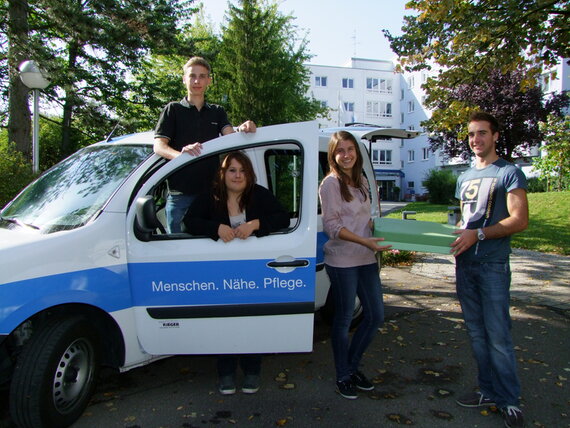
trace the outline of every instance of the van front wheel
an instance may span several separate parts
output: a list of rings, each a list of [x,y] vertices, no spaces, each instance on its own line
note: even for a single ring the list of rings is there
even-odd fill
[[[73,317],[68,319],[53,319],[33,335],[16,364],[10,390],[10,409],[12,418],[18,426],[29,428],[68,427],[80,417],[88,403],[95,384],[100,358],[99,342],[95,331],[84,317]]]

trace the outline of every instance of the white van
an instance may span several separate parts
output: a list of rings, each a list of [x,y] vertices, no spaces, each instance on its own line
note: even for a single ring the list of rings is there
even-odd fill
[[[90,398],[100,364],[124,371],[173,354],[193,354],[311,352],[312,348],[314,311],[327,306],[329,283],[322,267],[322,246],[326,240],[318,214],[317,186],[326,171],[327,134],[319,133],[316,121],[262,127],[254,134],[236,133],[209,141],[198,159],[187,154],[167,162],[152,152],[153,132],[120,137],[84,148],[50,169],[22,192],[0,212],[0,255],[3,267],[0,276],[0,383],[10,382],[10,412],[15,423],[22,427],[64,427],[73,423],[82,413]],[[184,233],[166,234],[162,214],[167,177],[185,167],[190,173],[194,164],[206,156],[218,156],[237,149],[245,151],[252,160],[259,183],[271,190],[290,212],[290,227],[268,236],[225,243]],[[372,217],[380,214],[376,186],[371,186]],[[374,177],[364,143],[365,173],[373,183]],[[356,303],[355,318],[360,312]]]

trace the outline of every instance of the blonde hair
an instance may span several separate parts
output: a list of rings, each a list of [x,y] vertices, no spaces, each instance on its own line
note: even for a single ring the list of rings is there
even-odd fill
[[[201,57],[195,56],[191,58],[190,58],[183,67],[183,71],[185,75],[186,74],[188,69],[193,66],[196,65],[202,66],[208,70],[208,74],[212,73],[211,72],[211,67],[209,63],[203,58]]]

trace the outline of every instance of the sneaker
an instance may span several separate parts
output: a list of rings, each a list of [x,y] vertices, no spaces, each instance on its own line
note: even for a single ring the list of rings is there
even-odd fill
[[[348,380],[344,381],[337,381],[336,384],[336,390],[339,394],[345,398],[350,399],[355,399],[358,397],[355,385],[353,384],[351,380]]]
[[[223,395],[231,395],[236,393],[236,387],[235,383],[234,376],[230,375],[226,376],[221,376],[219,379],[219,384],[218,388],[220,393]]]
[[[260,377],[259,375],[255,375],[247,374],[244,379],[244,383],[242,387],[242,392],[248,394],[253,394],[257,392],[260,388]]]
[[[374,389],[374,385],[359,371],[355,372],[356,373],[351,374],[351,381],[356,388],[357,388],[364,391],[370,391]]]
[[[472,408],[481,407],[495,406],[497,404],[492,400],[484,396],[481,392],[473,392],[463,396],[456,400],[456,401],[460,406]]]
[[[509,428],[522,427],[524,426],[524,419],[522,411],[516,406],[507,406],[500,409],[504,422],[505,427]]]

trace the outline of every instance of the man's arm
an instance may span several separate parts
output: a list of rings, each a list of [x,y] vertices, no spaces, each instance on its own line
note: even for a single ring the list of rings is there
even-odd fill
[[[521,188],[517,188],[507,193],[507,207],[509,216],[493,225],[482,228],[484,234],[486,239],[495,239],[515,234],[524,230],[528,227],[529,216],[528,211],[528,202],[526,190]],[[467,250],[478,241],[477,230],[473,229],[466,229],[455,232],[460,235],[451,245],[452,249],[451,251],[456,257]]]
[[[153,149],[155,153],[164,158],[170,160],[180,155],[180,152],[174,149],[169,145],[169,141],[167,138],[159,137],[155,137],[154,142]]]

